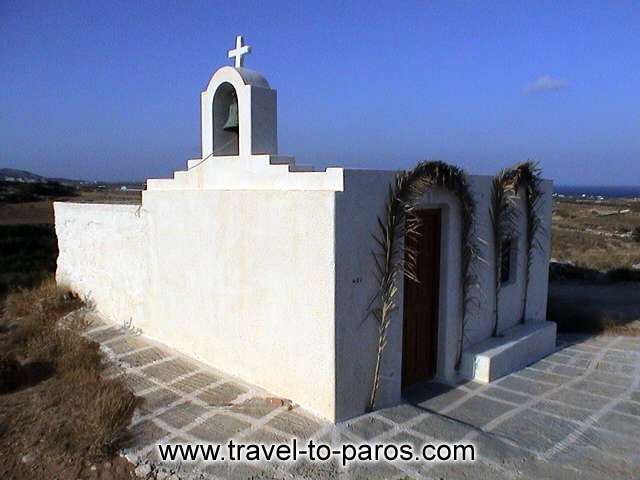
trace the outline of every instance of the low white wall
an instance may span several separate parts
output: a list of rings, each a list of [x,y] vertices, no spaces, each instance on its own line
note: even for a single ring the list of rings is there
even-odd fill
[[[145,321],[138,324],[145,333],[185,353],[282,396],[290,398],[327,419],[335,420],[334,310],[334,191],[276,191],[172,190],[143,192],[143,214],[149,222],[149,281],[145,301]]]
[[[176,349],[300,404],[330,420],[335,420],[334,253],[334,191],[213,191],[146,191],[143,195],[143,206],[55,203],[55,212],[59,249],[57,280],[93,300],[99,312],[116,323],[130,321],[146,334]]]
[[[55,202],[54,207],[55,222],[59,253],[57,264],[56,279],[60,283],[69,285],[73,290],[95,302],[97,310],[107,318],[118,323],[126,322],[141,323],[143,319],[143,304],[145,287],[147,280],[147,234],[145,218],[140,215],[140,207],[136,205],[86,204]]]
[[[462,357],[460,372],[462,377],[485,383],[494,381],[514,371],[525,367],[554,352],[556,348],[556,323],[549,321],[529,321],[504,330],[502,336],[489,338],[465,350]]]

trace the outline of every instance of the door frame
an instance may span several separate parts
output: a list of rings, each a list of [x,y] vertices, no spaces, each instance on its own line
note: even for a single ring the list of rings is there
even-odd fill
[[[426,381],[432,381],[438,377],[440,362],[442,353],[439,347],[441,344],[440,339],[441,333],[440,322],[442,314],[443,285],[443,257],[447,253],[443,247],[443,242],[445,234],[445,207],[438,205],[425,205],[418,209],[418,214],[433,216],[437,217],[438,233],[436,258],[434,263],[437,270],[435,286],[436,291],[434,295],[434,311],[431,328],[431,353],[433,365],[428,368],[432,371],[429,377],[416,383],[420,383]],[[405,344],[406,322],[405,314],[406,308],[403,282],[402,324],[401,346],[402,350],[401,355],[401,369],[400,373],[402,390],[409,388],[415,384],[405,385],[404,381],[405,371],[405,364],[404,360],[405,350]],[[408,281],[405,276],[402,282]]]

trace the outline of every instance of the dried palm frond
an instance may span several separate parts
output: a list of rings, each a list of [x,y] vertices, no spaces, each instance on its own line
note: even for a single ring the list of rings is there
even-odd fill
[[[547,234],[538,213],[543,196],[541,187],[542,181],[541,170],[536,162],[530,161],[526,161],[512,167],[513,183],[516,194],[524,192],[526,225],[525,246],[527,258],[525,274],[525,282],[523,296],[521,316],[521,323],[525,322],[527,302],[527,296],[530,279],[530,275],[535,251],[542,249],[539,236],[541,234]]]
[[[491,226],[494,261],[494,279],[495,283],[494,318],[492,332],[493,337],[498,336],[499,332],[499,302],[501,286],[502,253],[502,246],[504,241],[511,238],[516,228],[516,212],[514,200],[515,191],[513,185],[513,173],[511,169],[502,169],[493,179],[492,184],[491,199],[489,208]]]
[[[463,283],[462,288],[463,304],[458,357],[457,364],[461,356],[467,308],[470,301],[470,290],[475,281],[472,264],[477,252],[473,234],[473,224],[475,216],[475,202],[471,194],[466,175],[462,169],[437,161],[426,161],[418,163],[412,170],[398,172],[388,191],[385,209],[385,218],[378,217],[378,232],[373,236],[380,250],[373,253],[379,287],[372,302],[370,312],[378,322],[378,341],[376,362],[368,409],[373,411],[379,386],[381,362],[387,342],[387,330],[391,319],[391,315],[397,308],[395,297],[397,293],[396,279],[400,273],[417,282],[416,265],[417,253],[412,246],[413,242],[404,242],[405,238],[411,239],[419,234],[420,221],[416,214],[416,203],[429,188],[438,187],[455,194],[460,203],[462,219],[462,269]]]

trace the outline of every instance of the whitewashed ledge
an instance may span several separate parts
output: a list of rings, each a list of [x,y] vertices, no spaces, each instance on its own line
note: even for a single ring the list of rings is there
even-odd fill
[[[461,367],[461,375],[466,378],[484,383],[488,383],[531,364],[550,354],[555,350],[556,331],[556,323],[548,321],[521,324],[506,330],[501,337],[492,337],[468,349],[463,353]]]

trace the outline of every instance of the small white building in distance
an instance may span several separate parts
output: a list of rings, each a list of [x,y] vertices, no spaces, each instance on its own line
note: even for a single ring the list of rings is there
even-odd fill
[[[370,408],[374,378],[378,378],[374,408],[400,403],[403,390],[425,381],[457,383],[469,378],[486,383],[549,354],[555,347],[555,324],[546,321],[552,182],[537,181],[538,198],[530,206],[524,187],[506,193],[505,207],[514,214],[511,229],[495,235],[494,177],[466,175],[459,169],[437,162],[422,164],[425,174],[411,201],[420,235],[411,237],[418,283],[398,270],[395,277],[385,265],[402,265],[405,218],[387,210],[388,194],[394,195],[398,172],[334,167],[319,170],[295,164],[294,158],[277,153],[277,94],[261,74],[242,67],[242,57],[249,49],[237,38],[237,48],[229,52],[236,64],[215,71],[201,97],[202,157],[191,160],[170,179],[149,179],[140,205],[55,203],[55,222],[59,248],[57,281],[92,299],[101,315],[116,323],[131,323],[146,335],[214,367],[287,398],[335,423],[361,414]],[[541,227],[532,242],[527,225],[533,215]],[[381,308],[384,301],[396,303],[392,311]],[[393,243],[385,246],[383,225]],[[384,347],[376,370],[381,334]]]

